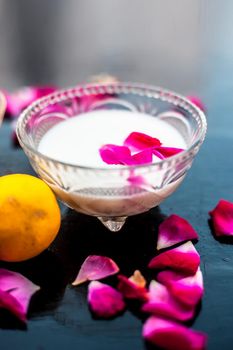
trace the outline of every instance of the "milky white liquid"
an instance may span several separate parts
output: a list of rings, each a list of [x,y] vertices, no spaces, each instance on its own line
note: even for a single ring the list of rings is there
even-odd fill
[[[85,113],[61,122],[52,127],[42,138],[38,147],[38,151],[49,157],[67,163],[81,166],[96,167],[116,167],[113,165],[109,165],[103,162],[99,154],[99,148],[105,144],[111,144],[122,145],[125,138],[132,132],[141,132],[159,139],[164,146],[183,148],[187,148],[185,141],[177,129],[166,122],[157,118],[144,113],[113,110],[103,110]],[[138,191],[138,189],[131,194],[110,195],[99,192],[88,191],[88,188],[97,189],[119,186],[119,188],[132,186],[127,182],[127,178],[117,180],[106,172],[106,183],[98,184],[100,177],[93,172],[82,173],[76,177],[76,173],[70,173],[66,170],[60,170],[59,176],[53,176],[63,180],[69,189],[64,189],[63,186],[51,185],[51,181],[45,178],[44,173],[41,175],[44,180],[49,182],[58,197],[71,207],[80,212],[101,217],[112,217],[133,215],[139,213],[144,212],[157,205],[161,202],[176,189],[182,179],[180,179],[158,190],[143,189]],[[45,174],[52,171],[48,169],[45,169]],[[160,170],[158,177],[163,175]],[[148,176],[158,176],[153,173]],[[151,182],[155,182],[154,178]],[[161,182],[160,178],[157,182]]]
[[[59,123],[53,127],[45,134],[40,142],[38,151],[54,159],[68,163],[77,165],[95,167],[109,167],[109,165],[103,162],[99,154],[100,147],[107,144],[123,145],[124,140],[133,131],[141,132],[159,139],[164,146],[182,148],[186,148],[185,141],[179,132],[172,126],[164,121],[144,113],[115,110],[104,110],[100,111],[95,111],[83,114],[66,120]]]

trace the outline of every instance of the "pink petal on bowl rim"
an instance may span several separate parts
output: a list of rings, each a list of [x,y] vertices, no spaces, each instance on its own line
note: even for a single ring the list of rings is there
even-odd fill
[[[233,203],[225,200],[221,199],[213,210],[209,212],[209,216],[210,215],[212,220],[214,233],[217,237],[226,236],[233,236]]]
[[[156,147],[155,151],[160,153],[164,158],[167,158],[177,154],[183,151],[184,151],[184,149],[172,147],[168,147],[160,146],[161,147]]]
[[[144,277],[139,270],[135,270],[132,276],[128,278],[130,279],[129,280],[138,286],[143,288],[146,287],[146,281]]]
[[[195,307],[185,305],[176,300],[165,285],[160,284],[160,283],[155,281],[151,281],[149,288],[149,301],[143,304],[142,311],[150,313],[159,316],[184,322],[189,320],[193,318],[195,313]]]
[[[206,108],[204,104],[200,98],[196,96],[187,96],[187,97],[190,101],[204,112],[206,111]]]
[[[200,257],[198,253],[193,245],[191,241],[189,241],[177,247],[163,252],[153,258],[149,263],[148,267],[152,269],[156,269],[160,270],[166,268],[177,270],[181,272],[186,273],[193,275],[195,274],[200,264]]]
[[[174,297],[185,305],[194,306],[198,304],[202,297],[204,292],[203,277],[199,267],[196,274],[192,276],[188,276],[174,271],[165,270],[160,272],[157,276],[157,280],[167,286],[169,290]]]
[[[89,280],[89,281],[102,279],[115,274],[119,272],[119,268],[115,262],[111,259],[107,257],[103,256],[91,255],[86,258],[81,267],[77,276],[73,282],[72,285],[78,285],[85,282]]]
[[[36,285],[22,275],[18,273],[1,268],[0,269],[0,291],[1,293],[0,306],[8,309],[23,321],[25,321],[28,308],[31,298],[34,293],[40,289],[40,287]]]
[[[57,90],[57,88],[53,86],[40,86],[42,87],[34,86],[27,86],[19,89],[10,94],[7,94],[7,113],[14,117],[18,117],[22,110],[29,106],[32,102]]]
[[[178,323],[158,317],[152,316],[144,323],[143,328],[143,336],[145,339],[147,341],[166,350],[173,350],[177,349],[182,350],[203,350],[206,348],[207,338],[206,334],[196,331],[190,329]]]
[[[135,283],[131,280],[126,277],[127,276],[122,275],[118,275],[118,278],[119,282],[117,287],[118,289],[123,295],[126,299],[131,299],[138,300],[144,302],[148,300],[148,292],[146,288],[142,287]]]
[[[194,239],[198,239],[198,235],[197,233],[188,221],[178,215],[172,214],[160,224],[158,232],[157,249],[158,250],[170,247],[178,243],[182,243],[182,242]]]
[[[118,291],[112,287],[106,284],[96,281],[92,281],[88,287],[88,301],[91,310],[96,316],[104,318],[110,318],[115,316],[124,310],[126,305],[125,304],[122,294]]]
[[[129,147],[132,151],[141,151],[146,149],[160,146],[161,144],[160,140],[152,137],[143,133],[137,132],[132,132],[124,141],[124,146],[125,146]]]

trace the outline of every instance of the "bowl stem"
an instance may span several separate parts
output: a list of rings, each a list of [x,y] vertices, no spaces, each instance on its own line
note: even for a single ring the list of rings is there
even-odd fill
[[[119,231],[123,226],[127,218],[127,216],[124,216],[120,217],[98,217],[98,218],[102,223],[105,227],[107,227],[110,231],[115,232]]]

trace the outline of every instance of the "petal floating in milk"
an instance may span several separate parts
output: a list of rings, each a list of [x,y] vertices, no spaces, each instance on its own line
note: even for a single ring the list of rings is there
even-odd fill
[[[156,147],[161,145],[161,143],[159,139],[155,138],[140,132],[132,132],[124,141],[124,145],[128,147],[133,151],[139,151],[144,150],[148,148],[151,148]]]
[[[124,146],[119,146],[111,144],[107,144],[103,146],[98,150],[103,161],[108,164],[116,164],[114,165],[120,164],[124,165],[125,164],[130,160],[131,156],[131,154],[129,148]]]
[[[159,155],[160,154],[165,158],[167,158],[177,154],[185,150],[181,148],[167,147],[159,146],[161,147],[156,147],[155,152],[154,154],[157,155],[159,151]]]

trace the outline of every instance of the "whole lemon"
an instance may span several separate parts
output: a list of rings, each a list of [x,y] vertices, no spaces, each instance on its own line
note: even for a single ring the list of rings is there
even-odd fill
[[[31,258],[39,254],[49,246],[56,236],[59,230],[61,221],[60,210],[55,197],[48,185],[36,177],[24,174],[13,174],[0,177],[0,260],[12,262],[21,261]]]

